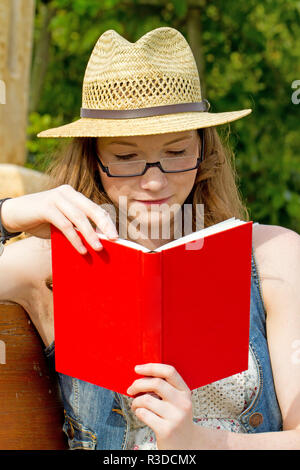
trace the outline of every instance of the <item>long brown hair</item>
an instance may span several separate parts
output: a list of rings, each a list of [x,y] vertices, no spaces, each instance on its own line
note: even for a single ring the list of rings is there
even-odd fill
[[[229,133],[221,138],[215,127],[204,128],[205,145],[203,161],[198,169],[193,189],[188,198],[188,202],[193,205],[193,231],[195,226],[196,204],[204,204],[204,227],[210,226],[232,217],[247,221],[249,220],[249,213],[242,199],[238,186],[238,176],[235,169],[233,153],[228,144]],[[97,138],[79,137],[65,143],[59,148],[46,172],[49,177],[49,182],[46,189],[50,189],[67,183],[97,204],[113,204],[103,188],[100,177],[97,161],[95,157]],[[49,279],[46,284],[50,285]]]

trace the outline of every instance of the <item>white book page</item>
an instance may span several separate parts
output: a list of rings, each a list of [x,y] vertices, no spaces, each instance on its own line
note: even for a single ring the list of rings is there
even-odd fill
[[[173,247],[184,244],[188,242],[203,238],[212,234],[227,230],[229,229],[246,223],[245,221],[242,221],[233,217],[214,225],[200,230],[192,233],[168,243],[154,250],[150,250],[139,244],[135,242],[128,240],[120,238],[113,242],[114,243],[125,246],[144,252],[152,252],[150,251],[160,252]],[[109,240],[104,234],[99,234],[99,238],[102,239]]]
[[[174,240],[156,249],[157,252],[190,242],[191,241],[197,240],[216,233],[227,230],[236,226],[241,225],[245,223],[244,221],[240,221],[239,219],[232,218],[227,220],[206,228],[200,230],[196,232],[194,232],[179,239]]]

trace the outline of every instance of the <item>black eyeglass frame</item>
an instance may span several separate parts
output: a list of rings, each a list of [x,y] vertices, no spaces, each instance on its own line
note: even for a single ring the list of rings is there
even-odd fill
[[[164,173],[175,173],[191,171],[199,168],[200,164],[203,160],[204,156],[204,133],[202,127],[200,130],[201,144],[201,148],[200,157],[197,158],[197,162],[194,168],[192,168],[185,170],[167,171],[162,168],[160,161],[151,163],[146,163],[144,170],[142,173],[127,175],[113,175],[109,172],[109,168],[106,166],[104,166],[99,157],[97,153],[96,152],[97,157],[97,161],[98,160],[102,170],[110,177],[125,178],[144,175],[148,169],[148,168],[153,167],[157,167]]]

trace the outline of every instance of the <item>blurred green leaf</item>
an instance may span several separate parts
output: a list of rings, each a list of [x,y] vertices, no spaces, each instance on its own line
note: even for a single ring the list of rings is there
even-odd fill
[[[187,4],[187,0],[172,0],[172,1],[176,15],[180,18],[186,15],[188,6]]]

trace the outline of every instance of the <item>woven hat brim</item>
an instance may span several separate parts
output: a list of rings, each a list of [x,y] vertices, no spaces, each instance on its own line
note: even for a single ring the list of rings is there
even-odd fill
[[[80,137],[108,137],[146,135],[151,135],[183,131],[215,126],[225,124],[237,120],[246,116],[252,112],[252,108],[244,110],[220,113],[200,112],[193,112],[173,114],[133,119],[101,119],[81,118],[69,124],[43,131],[38,134],[37,137],[47,138]]]

